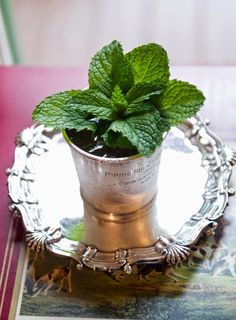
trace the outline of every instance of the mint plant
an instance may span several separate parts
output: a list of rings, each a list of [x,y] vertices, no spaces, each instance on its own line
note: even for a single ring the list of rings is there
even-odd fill
[[[79,132],[83,130],[88,130],[102,139],[104,144],[110,147],[136,149],[140,155],[149,156],[163,142],[163,133],[197,113],[203,104],[205,99],[201,91],[191,84],[177,80],[170,80],[167,52],[160,45],[152,43],[138,47],[124,55],[122,45],[118,41],[113,41],[95,54],[91,61],[88,74],[89,88],[84,90],[73,90],[61,92],[48,97],[38,104],[33,112],[32,118],[44,125],[58,129],[74,129]]]

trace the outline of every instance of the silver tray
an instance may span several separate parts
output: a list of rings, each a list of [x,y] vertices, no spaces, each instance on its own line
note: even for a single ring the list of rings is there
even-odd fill
[[[212,234],[228,203],[228,196],[234,194],[234,189],[229,187],[229,183],[232,167],[236,162],[236,152],[223,144],[221,140],[208,129],[207,124],[198,117],[187,120],[179,128],[172,129],[166,139],[164,144],[160,169],[157,217],[162,231],[159,239],[153,246],[142,248],[121,248],[114,252],[99,252],[96,247],[83,244],[80,239],[83,227],[83,206],[79,191],[79,184],[69,148],[60,132],[47,129],[39,125],[35,125],[22,131],[18,136],[13,167],[7,170],[9,194],[13,202],[10,208],[15,214],[21,215],[26,231],[26,240],[31,249],[39,251],[46,249],[55,254],[76,259],[80,270],[84,265],[95,270],[112,271],[122,269],[128,273],[132,273],[132,265],[139,263],[166,263],[170,265],[176,265],[189,257],[191,247],[203,236]]]

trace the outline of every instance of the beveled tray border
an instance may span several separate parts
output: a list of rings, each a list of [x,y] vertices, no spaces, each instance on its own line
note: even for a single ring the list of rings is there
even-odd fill
[[[9,195],[12,201],[10,209],[13,213],[22,217],[26,232],[26,241],[31,249],[39,252],[46,249],[55,254],[76,259],[78,270],[84,265],[95,270],[110,271],[122,269],[129,275],[132,271],[132,265],[139,263],[164,263],[175,266],[188,258],[191,248],[203,234],[211,235],[217,227],[218,221],[223,215],[225,209],[228,204],[228,197],[236,192],[228,186],[233,167],[236,163],[236,152],[224,144],[208,127],[208,121],[203,121],[199,115],[184,122],[179,128],[193,145],[197,146],[202,155],[202,163],[208,175],[203,196],[203,203],[200,209],[194,214],[190,218],[175,235],[168,237],[160,236],[158,240],[153,246],[145,248],[122,248],[114,252],[100,252],[95,247],[63,238],[60,226],[43,226],[41,219],[39,202],[31,192],[31,185],[34,181],[34,175],[32,163],[36,157],[40,157],[49,150],[51,140],[54,136],[54,131],[39,125],[34,125],[21,131],[17,137],[14,162],[12,168],[7,169]]]

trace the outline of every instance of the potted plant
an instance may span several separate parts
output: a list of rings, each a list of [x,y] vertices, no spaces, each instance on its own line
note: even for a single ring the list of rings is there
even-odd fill
[[[81,185],[81,194],[84,204],[84,213],[85,233],[83,241],[86,245],[91,245],[103,252],[112,252],[122,248],[147,247],[153,245],[159,238],[159,229],[156,216],[155,197],[157,189],[158,166],[160,161],[161,147],[164,137],[171,127],[180,124],[186,119],[196,114],[204,102],[204,96],[194,85],[178,80],[170,80],[167,52],[160,45],[152,43],[138,47],[124,55],[120,42],[114,41],[104,47],[92,58],[88,74],[89,87],[83,90],[79,89],[61,92],[48,97],[38,104],[33,112],[33,119],[48,127],[62,130],[65,138],[70,146]]]

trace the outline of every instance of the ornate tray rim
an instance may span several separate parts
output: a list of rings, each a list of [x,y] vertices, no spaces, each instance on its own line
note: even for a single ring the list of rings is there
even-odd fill
[[[217,227],[217,221],[221,218],[228,203],[228,197],[235,194],[235,190],[229,187],[229,182],[233,167],[236,163],[236,152],[224,144],[208,127],[209,121],[203,121],[199,115],[184,122],[179,128],[193,145],[197,146],[202,155],[202,164],[206,170],[208,175],[203,196],[203,204],[197,213],[193,214],[190,218],[172,238],[161,236],[153,246],[145,248],[120,249],[114,252],[99,252],[94,246],[86,245],[80,242],[74,242],[63,237],[60,227],[50,226],[43,228],[40,224],[40,215],[38,205],[38,200],[33,198],[30,192],[30,186],[34,180],[34,174],[31,170],[30,161],[32,157],[39,157],[49,150],[50,139],[47,134],[55,131],[36,124],[21,131],[17,137],[14,162],[12,168],[7,169],[9,195],[12,201],[9,208],[15,214],[22,217],[26,232],[26,242],[31,249],[39,252],[46,249],[55,254],[76,259],[78,269],[82,269],[84,265],[95,270],[110,271],[122,269],[129,275],[132,271],[132,265],[138,263],[166,263],[170,265],[177,265],[188,258],[191,248],[203,234],[211,235]],[[24,188],[24,196],[22,197],[21,189]]]

